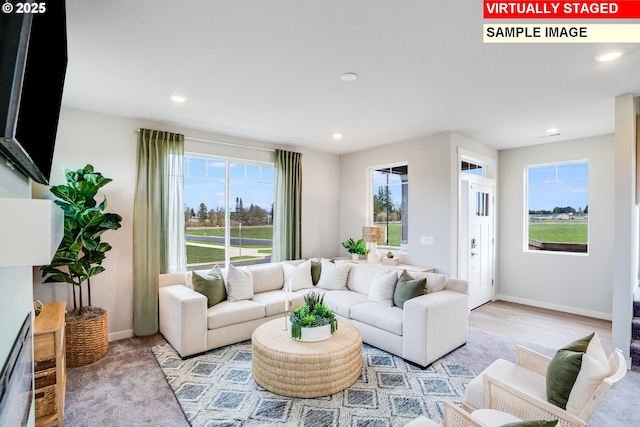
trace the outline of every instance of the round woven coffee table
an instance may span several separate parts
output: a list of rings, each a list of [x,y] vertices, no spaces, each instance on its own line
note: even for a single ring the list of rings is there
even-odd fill
[[[339,322],[338,329],[330,339],[318,342],[301,342],[294,340],[289,336],[290,332],[283,330],[284,319],[277,319],[267,322],[254,330],[252,337],[252,370],[254,378],[259,385],[270,391],[283,396],[307,398],[331,395],[347,388],[359,378],[362,368],[362,340],[360,331],[346,321]]]

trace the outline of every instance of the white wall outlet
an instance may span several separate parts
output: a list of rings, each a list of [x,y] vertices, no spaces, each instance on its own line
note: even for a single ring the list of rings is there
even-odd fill
[[[420,244],[425,245],[432,245],[434,244],[432,236],[421,236],[420,240]]]

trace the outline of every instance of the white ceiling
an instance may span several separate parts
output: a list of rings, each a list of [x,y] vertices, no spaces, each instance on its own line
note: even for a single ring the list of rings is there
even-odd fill
[[[63,102],[67,107],[178,124],[185,127],[279,143],[309,147],[325,152],[344,153],[445,131],[455,131],[480,142],[501,149],[614,132],[614,97],[627,93],[640,94],[640,46],[631,44],[482,44],[482,1],[478,0],[321,0],[67,0],[69,59]],[[626,54],[612,63],[598,63],[593,57],[610,48],[625,48]],[[549,128],[559,128],[563,136],[537,140]],[[341,81],[340,74],[353,71],[360,77],[354,82]],[[189,99],[179,106],[168,98],[177,93]],[[332,133],[343,133],[342,141],[333,141]]]

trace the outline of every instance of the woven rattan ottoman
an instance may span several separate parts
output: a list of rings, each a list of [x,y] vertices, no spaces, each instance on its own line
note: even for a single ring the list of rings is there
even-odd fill
[[[327,340],[318,342],[298,342],[289,337],[289,331],[283,330],[284,319],[277,319],[267,322],[254,330],[252,337],[252,369],[254,378],[259,385],[270,391],[283,396],[307,398],[331,395],[347,388],[359,378],[362,368],[362,340],[360,332],[348,322],[342,321],[333,337]]]

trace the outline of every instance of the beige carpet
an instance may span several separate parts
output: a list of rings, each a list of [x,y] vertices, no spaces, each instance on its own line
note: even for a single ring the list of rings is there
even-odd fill
[[[67,398],[65,414],[67,427],[83,427],[156,426],[189,427],[188,423],[179,405],[151,351],[151,346],[166,343],[159,334],[152,337],[126,339],[111,343],[106,357],[92,365],[68,370]],[[640,425],[640,407],[637,402],[640,391],[640,372],[630,371],[620,385],[608,394],[589,422],[590,427],[636,427]],[[508,338],[470,328],[469,343],[445,357],[452,363],[458,363],[478,372],[498,357],[513,360],[514,348],[517,342]],[[532,348],[547,354],[553,354],[553,350],[528,345]]]

